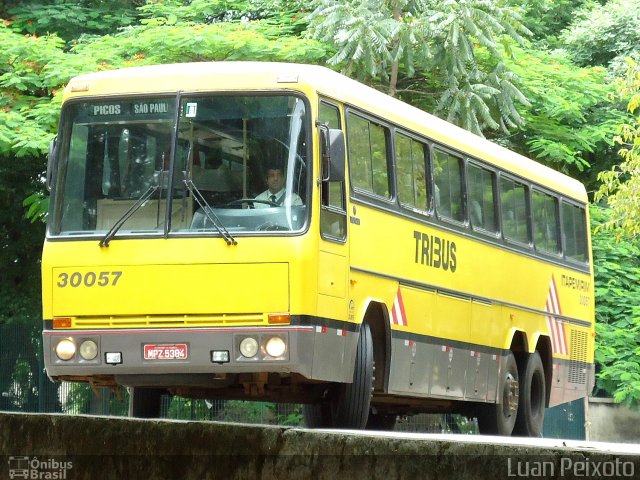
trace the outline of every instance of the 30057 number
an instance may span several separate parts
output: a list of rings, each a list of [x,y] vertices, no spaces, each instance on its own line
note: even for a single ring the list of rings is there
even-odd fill
[[[89,287],[100,286],[98,287],[116,286],[123,272],[121,271],[109,271],[97,272],[90,271],[85,273],[79,272],[68,273],[64,272],[58,275],[58,279],[57,286],[61,288],[69,287],[76,288],[82,286]]]

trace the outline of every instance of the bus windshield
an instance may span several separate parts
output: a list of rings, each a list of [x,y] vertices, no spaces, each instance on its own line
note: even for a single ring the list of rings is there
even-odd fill
[[[308,112],[303,98],[292,95],[267,95],[195,94],[178,97],[168,96],[72,102],[63,112],[61,137],[50,227],[50,234],[63,236],[78,235],[159,235],[163,234],[216,235],[222,230],[238,234],[275,231],[282,232],[301,231],[307,224],[310,185]]]

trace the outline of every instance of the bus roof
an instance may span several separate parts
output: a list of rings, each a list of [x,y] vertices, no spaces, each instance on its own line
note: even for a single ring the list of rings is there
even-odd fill
[[[313,65],[265,62],[202,62],[195,63],[159,65],[127,68],[93,73],[76,77],[69,82],[65,91],[65,100],[79,96],[156,93],[184,91],[230,90],[295,89],[304,86],[343,103],[354,106],[403,128],[425,136],[462,153],[482,160],[579,201],[587,203],[587,196],[584,186],[574,179],[443,120],[325,67]]]

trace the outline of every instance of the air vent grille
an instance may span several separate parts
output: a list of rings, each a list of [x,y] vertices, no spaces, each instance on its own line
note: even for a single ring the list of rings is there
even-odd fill
[[[586,332],[577,331],[573,330],[571,333],[571,348],[570,355],[569,378],[569,383],[580,384],[585,384],[586,382],[587,345],[588,335]]]

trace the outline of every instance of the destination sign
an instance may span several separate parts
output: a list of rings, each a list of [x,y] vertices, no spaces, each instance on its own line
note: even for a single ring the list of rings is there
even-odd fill
[[[150,100],[148,101],[124,102],[105,103],[99,104],[87,105],[87,112],[90,117],[114,117],[118,116],[129,117],[152,117],[154,118],[170,116],[174,106],[174,102],[169,100],[167,101]]]

